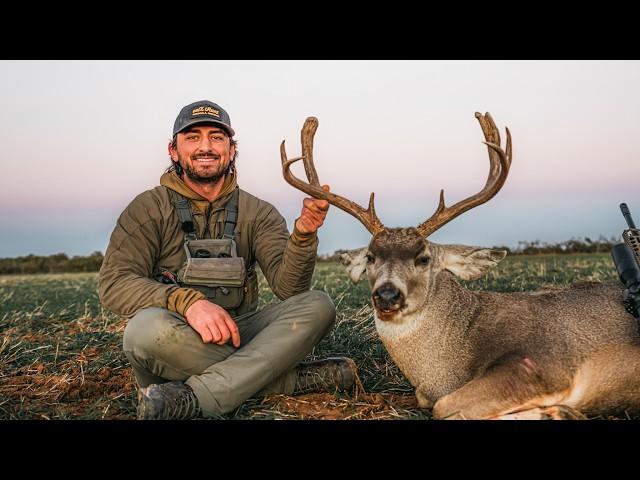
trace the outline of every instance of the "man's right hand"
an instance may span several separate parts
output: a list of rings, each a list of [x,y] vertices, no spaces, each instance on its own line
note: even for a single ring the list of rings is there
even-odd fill
[[[224,345],[231,337],[233,346],[237,348],[240,346],[240,337],[238,327],[226,310],[219,306],[206,300],[202,299],[197,301],[190,306],[185,313],[185,317],[189,325],[202,337],[203,343],[214,343],[220,345]]]

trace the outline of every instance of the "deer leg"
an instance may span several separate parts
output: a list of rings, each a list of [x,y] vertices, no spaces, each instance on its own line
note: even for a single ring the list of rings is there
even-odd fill
[[[570,394],[564,403],[591,416],[624,413],[640,413],[640,345],[617,345],[598,351],[584,362],[579,368],[574,377]]]
[[[570,384],[569,379],[563,379],[561,375],[554,374],[554,369],[546,364],[544,373],[530,357],[520,355],[510,354],[498,360],[483,373],[452,393],[441,398],[435,403],[432,417],[442,419],[486,419],[497,418],[516,412],[556,405],[567,395]],[[549,413],[540,411],[540,418]],[[531,412],[534,416],[537,412]]]

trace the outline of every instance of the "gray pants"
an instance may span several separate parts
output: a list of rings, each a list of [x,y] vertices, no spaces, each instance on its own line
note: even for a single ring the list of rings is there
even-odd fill
[[[193,389],[205,416],[217,416],[232,411],[250,397],[274,393],[291,394],[294,390],[296,377],[293,367],[305,358],[333,326],[335,319],[335,307],[329,296],[324,292],[308,291],[258,311],[245,314],[234,318],[240,333],[240,348],[235,348],[229,341],[226,345],[204,344],[199,334],[178,314],[162,308],[147,308],[140,311],[127,322],[123,340],[124,351],[133,368],[139,386],[178,380],[184,381]]]

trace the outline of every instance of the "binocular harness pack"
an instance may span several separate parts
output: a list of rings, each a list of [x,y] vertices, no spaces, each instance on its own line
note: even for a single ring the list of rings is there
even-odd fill
[[[242,302],[246,289],[245,285],[247,277],[254,269],[254,262],[250,263],[249,268],[246,267],[244,258],[238,256],[235,240],[235,231],[238,215],[238,208],[239,188],[236,187],[225,207],[225,223],[221,238],[213,239],[198,239],[196,233],[192,215],[190,200],[171,189],[168,190],[181,222],[181,227],[185,235],[184,247],[186,255],[186,261],[176,274],[163,268],[156,278],[163,283],[173,283],[198,290],[205,294],[208,300],[228,310],[232,310],[238,307]]]

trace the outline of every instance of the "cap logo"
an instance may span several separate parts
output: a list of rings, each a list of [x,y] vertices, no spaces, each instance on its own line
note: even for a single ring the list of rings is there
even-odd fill
[[[202,106],[192,110],[191,115],[194,116],[206,115],[210,115],[214,116],[218,118],[220,117],[219,112],[219,111],[209,106]]]

